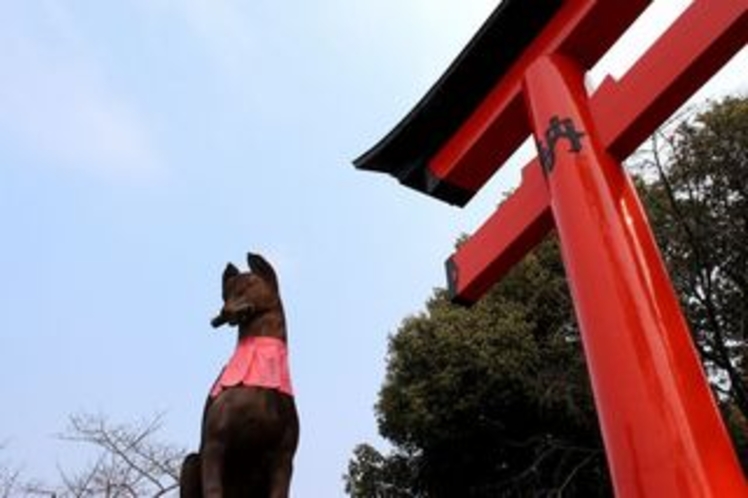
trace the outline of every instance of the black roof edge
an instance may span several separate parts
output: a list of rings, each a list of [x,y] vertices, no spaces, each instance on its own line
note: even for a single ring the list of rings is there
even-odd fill
[[[441,180],[431,173],[425,162],[420,160],[410,163],[403,163],[398,167],[400,168],[389,173],[398,179],[400,183],[416,190],[434,197],[453,205],[464,206],[472,198],[473,193],[444,181]]]
[[[453,204],[465,205],[475,193],[433,178],[427,166],[430,159],[469,116],[495,84],[519,57],[560,8],[564,0],[529,1],[525,0],[503,0],[446,71],[409,113],[385,136],[373,147],[353,161],[357,169],[389,173],[405,185]]]

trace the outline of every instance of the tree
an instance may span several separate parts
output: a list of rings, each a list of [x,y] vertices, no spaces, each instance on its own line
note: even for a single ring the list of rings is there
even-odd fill
[[[19,488],[20,470],[11,466],[8,462],[0,462],[0,498],[10,498],[17,495]],[[3,450],[5,446],[4,444],[0,444],[0,450]]]
[[[354,458],[349,462],[348,473],[344,476],[346,493],[355,498],[363,497],[412,498],[418,496],[413,489],[413,483],[417,477],[413,465],[415,459],[410,455],[394,453],[388,456],[384,456],[373,447],[367,444],[361,444],[354,449]]]
[[[52,485],[36,481],[23,480],[19,472],[0,471],[0,498],[13,496],[66,498],[98,497],[107,498],[122,498],[157,497],[177,494],[180,464],[186,452],[172,445],[158,442],[155,438],[162,424],[162,416],[155,416],[135,424],[113,424],[105,416],[84,414],[71,416],[68,429],[59,437],[63,440],[93,446],[97,452],[94,462],[82,470],[73,473],[60,469],[60,483]]]
[[[385,458],[368,450],[355,454],[346,477],[348,494],[363,497],[423,496],[436,497],[496,496],[500,493],[540,494],[563,490],[585,496],[605,495],[609,485],[588,383],[557,247],[553,241],[543,244],[473,308],[467,309],[450,304],[443,291],[436,291],[422,314],[406,319],[396,334],[390,337],[387,373],[376,408],[380,433],[395,445],[395,451]],[[389,494],[375,484],[379,471],[405,459],[409,461],[406,467],[411,471],[398,474],[410,480],[406,494]],[[360,472],[368,467],[375,475]]]
[[[745,357],[748,328],[748,172],[748,99],[731,97],[715,103],[704,111],[681,118],[676,126],[664,128],[652,137],[649,148],[635,158],[634,162],[642,171],[641,191],[667,265],[691,327],[695,341],[714,386],[720,393],[722,399],[735,404],[744,417],[748,416],[748,388],[745,376]]]

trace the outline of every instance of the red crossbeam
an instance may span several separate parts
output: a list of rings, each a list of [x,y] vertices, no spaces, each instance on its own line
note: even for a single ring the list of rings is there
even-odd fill
[[[523,101],[521,87],[524,75],[530,65],[543,54],[560,52],[572,55],[576,61],[589,69],[625,31],[652,0],[603,1],[599,0],[572,0],[566,2],[550,23],[525,51],[521,57],[482,102],[470,117],[429,162],[428,168],[435,178],[470,192],[477,192],[501,164],[505,162],[531,132]]]
[[[550,209],[547,185],[539,162],[535,159],[523,169],[521,186],[506,199],[482,227],[468,239],[446,263],[450,296],[454,302],[469,305],[475,302],[502,276],[526,255],[528,251],[542,241],[553,227],[553,219]]]
[[[616,159],[623,160],[720,68],[748,42],[748,0],[696,0],[618,82],[609,77],[605,80],[592,98],[590,103],[596,127],[609,151]]]
[[[693,3],[620,80],[606,79],[590,100],[589,105],[601,142],[616,159],[623,160],[720,67],[748,42],[748,2],[744,0],[701,0]],[[524,168],[522,184],[474,235],[467,240],[447,262],[449,285],[454,300],[466,304],[474,302],[525,254],[543,240],[552,227],[546,189],[538,161],[534,160]],[[504,105],[489,98],[473,117],[472,122],[482,121],[482,125],[465,126],[434,160],[442,172],[448,172],[450,183],[475,167],[474,183],[483,182],[487,169],[496,170],[495,154],[487,153],[501,143],[489,131],[498,127],[492,120],[511,119],[507,126],[515,126],[517,117]],[[519,122],[524,135],[530,131],[524,116]],[[487,107],[491,101],[496,108],[493,112]],[[501,83],[495,93],[501,93]],[[523,116],[527,113],[521,105]]]

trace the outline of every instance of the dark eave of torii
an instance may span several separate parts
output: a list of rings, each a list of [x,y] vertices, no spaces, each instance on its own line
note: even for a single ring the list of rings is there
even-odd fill
[[[473,194],[456,186],[446,184],[430,173],[428,166],[429,159],[459,127],[496,83],[519,57],[561,5],[561,0],[534,2],[524,0],[504,0],[432,88],[402,121],[376,145],[353,162],[358,169],[389,173],[405,185],[453,204],[464,205]]]
[[[494,165],[460,184],[435,172],[433,158],[474,112],[498,82],[513,70],[521,71],[527,53],[561,51],[574,54],[576,60],[590,68],[631,24],[649,1],[629,0],[622,2],[588,2],[580,10],[589,9],[575,25],[573,19],[576,14],[569,9],[570,4],[585,2],[504,0],[436,83],[404,119],[377,144],[353,162],[358,169],[388,173],[405,185],[426,194],[455,205],[464,206],[526,137],[530,131],[524,117],[501,138]],[[553,46],[561,37],[541,37],[544,30],[553,30],[557,13],[564,8],[570,11],[573,29],[563,37],[562,46]],[[516,101],[511,107],[524,114],[519,87],[513,97]],[[612,9],[618,15],[610,16]]]

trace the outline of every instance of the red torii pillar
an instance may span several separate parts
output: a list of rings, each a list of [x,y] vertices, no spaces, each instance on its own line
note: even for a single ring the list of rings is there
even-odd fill
[[[538,146],[538,157],[524,168],[522,185],[447,262],[449,289],[455,302],[471,304],[555,227],[557,231],[582,336],[614,487],[618,496],[692,497],[747,497],[748,488],[700,364],[685,321],[637,194],[619,162],[748,41],[748,0],[696,0],[619,82],[608,78],[593,96],[588,96],[583,83],[584,74],[648,5],[648,1],[580,0],[533,2],[505,0],[426,97],[386,138],[355,162],[358,168],[389,172],[408,186],[454,204],[464,205],[531,132]]]

